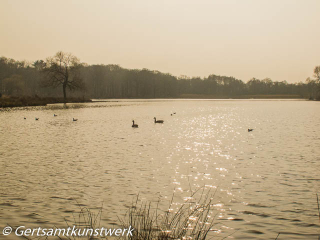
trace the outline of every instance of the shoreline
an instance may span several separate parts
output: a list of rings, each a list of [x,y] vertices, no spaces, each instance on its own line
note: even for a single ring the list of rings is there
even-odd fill
[[[301,100],[320,101],[318,100],[305,98],[298,95],[281,95],[283,94],[275,95],[248,95],[228,97],[229,96],[219,96],[196,94],[183,94],[175,98],[105,98],[104,100],[128,99],[132,100],[137,99],[144,99],[148,100],[153,99],[188,99],[193,100],[200,99],[198,100],[211,99],[217,99],[217,100],[221,99],[244,100],[257,99],[264,100],[262,99],[273,100],[271,99],[279,100],[283,99],[286,100],[290,99],[295,100]],[[2,96],[0,99],[0,108],[26,107],[31,106],[45,106],[49,104],[53,104],[64,103],[64,98],[46,97],[22,97]],[[83,103],[102,102],[106,102],[99,99],[94,99],[96,100],[81,98],[77,98],[73,97],[67,99],[66,103]]]
[[[0,98],[0,108],[9,108],[18,107],[39,106],[45,106],[49,104],[65,103],[63,98],[45,97],[25,97],[27,96],[21,97],[10,97],[6,96]],[[92,102],[92,100],[91,99],[77,98],[72,97],[67,99],[66,103],[83,103]]]

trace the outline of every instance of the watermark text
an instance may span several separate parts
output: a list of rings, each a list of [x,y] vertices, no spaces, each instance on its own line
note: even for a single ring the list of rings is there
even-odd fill
[[[127,228],[113,228],[115,229],[100,227],[102,228],[79,228],[75,226],[66,228],[40,228],[42,227],[34,228],[28,228],[24,226],[20,226],[14,229],[9,226],[3,228],[2,234],[6,236],[11,234],[15,234],[16,236],[31,237],[48,237],[52,236],[65,237],[101,237],[114,236],[118,237],[123,236],[133,236],[134,229],[130,226]]]

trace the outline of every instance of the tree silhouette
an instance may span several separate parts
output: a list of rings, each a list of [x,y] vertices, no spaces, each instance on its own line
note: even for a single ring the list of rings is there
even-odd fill
[[[55,87],[62,86],[64,99],[65,103],[67,98],[66,90],[67,88],[71,91],[78,89],[82,89],[84,86],[83,81],[80,75],[80,70],[83,65],[78,58],[73,55],[69,53],[65,53],[60,51],[55,54],[55,56],[47,58],[45,66],[43,70],[46,74],[46,78],[44,79],[43,86],[50,87]]]
[[[317,97],[315,98],[320,99],[320,66],[316,66],[314,69],[314,77],[316,78],[315,81],[316,85],[318,86],[317,89]]]

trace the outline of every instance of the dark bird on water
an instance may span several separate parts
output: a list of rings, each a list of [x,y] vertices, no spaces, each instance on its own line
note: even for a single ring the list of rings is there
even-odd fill
[[[58,115],[54,114],[54,118],[55,117]]]
[[[134,128],[138,128],[138,125],[134,123],[134,119],[132,122],[133,122],[132,127]]]
[[[156,120],[156,117],[154,117],[154,122],[157,123],[164,123],[164,121],[162,120]]]
[[[26,117],[23,118],[26,119]]]
[[[73,118],[73,121],[77,121],[78,119]]]
[[[248,129],[248,132],[250,132],[254,130],[255,129]]]
[[[39,120],[39,118],[35,118],[35,120]]]

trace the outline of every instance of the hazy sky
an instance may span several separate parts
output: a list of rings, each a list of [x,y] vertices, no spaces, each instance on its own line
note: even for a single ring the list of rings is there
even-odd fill
[[[72,53],[88,64],[118,64],[125,68],[146,68],[170,73],[176,76],[182,75],[206,77],[210,74],[233,76],[246,82],[253,77],[261,79],[268,77],[275,81],[285,80],[292,82],[304,81],[308,76],[312,76],[314,67],[320,64],[320,0],[129,0],[125,1],[117,0],[53,0],[0,0],[0,55],[18,60],[28,60],[33,61],[51,56],[60,50]]]

